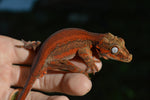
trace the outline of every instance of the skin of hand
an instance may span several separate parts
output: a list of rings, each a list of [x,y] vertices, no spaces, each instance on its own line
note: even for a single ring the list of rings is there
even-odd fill
[[[14,46],[17,45],[23,45],[23,43],[19,40],[14,39],[9,37],[3,36],[0,35],[0,100],[8,100],[11,94],[15,89],[10,86],[23,87],[27,79],[30,72],[30,67],[18,65],[12,65],[15,64],[27,64],[31,65],[34,58],[36,54],[35,53],[35,52],[22,48],[18,48]],[[47,74],[45,75],[41,78],[36,80],[33,86],[33,90],[34,89],[45,92],[59,92],[64,93],[69,95],[80,96],[84,95],[89,92],[92,86],[92,84],[88,77],[83,74],[79,73],[69,73],[65,74],[61,73],[50,73],[52,74]],[[27,95],[27,100],[70,100],[65,96],[50,96],[43,94],[39,92],[30,92],[28,96]],[[70,61],[81,68],[85,68],[86,66],[83,62],[79,62],[75,60]],[[95,62],[99,70],[101,69],[102,65],[102,63],[100,62]],[[94,57],[95,61],[97,58]]]

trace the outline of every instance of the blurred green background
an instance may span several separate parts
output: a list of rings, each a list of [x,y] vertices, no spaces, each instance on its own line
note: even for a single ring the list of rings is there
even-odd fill
[[[133,55],[133,59],[131,63],[124,63],[108,60],[110,61],[103,60],[103,66],[102,70],[92,77],[93,86],[90,92],[84,96],[68,96],[72,100],[91,100],[95,99],[102,100],[150,100],[150,90],[149,85],[150,77],[150,65],[149,67],[150,59],[150,13],[149,9],[150,0],[0,0],[0,34],[12,37],[17,39],[32,40],[38,40],[43,41],[50,35],[58,30],[63,28],[74,27],[82,28],[92,32],[100,32],[98,33],[110,32],[125,39],[127,48]]]

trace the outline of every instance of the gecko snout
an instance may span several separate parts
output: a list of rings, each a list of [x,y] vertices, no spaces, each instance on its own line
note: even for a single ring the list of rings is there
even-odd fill
[[[124,62],[131,62],[132,58],[132,54],[129,54],[129,55],[126,61]]]

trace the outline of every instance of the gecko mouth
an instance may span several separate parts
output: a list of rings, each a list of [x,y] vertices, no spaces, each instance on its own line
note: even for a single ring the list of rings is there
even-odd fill
[[[132,54],[128,54],[130,55],[128,57],[124,57],[121,59],[117,59],[119,58],[115,59],[115,58],[108,55],[103,54],[102,57],[107,60],[110,59],[120,61],[128,63],[131,62],[132,58]]]
[[[121,60],[124,62],[130,63],[128,62],[131,62],[132,58],[132,54],[129,54],[128,58],[126,59]]]

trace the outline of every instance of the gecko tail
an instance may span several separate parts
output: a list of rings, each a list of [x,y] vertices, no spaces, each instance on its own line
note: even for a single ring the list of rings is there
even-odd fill
[[[25,100],[25,99],[27,96],[32,87],[34,82],[35,82],[36,78],[35,78],[31,76],[29,77],[31,78],[28,78],[26,83],[27,83],[29,84],[25,84],[24,88],[23,89],[19,94],[17,100]]]

